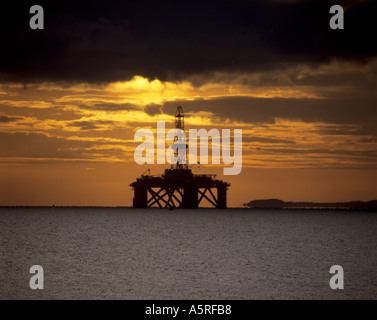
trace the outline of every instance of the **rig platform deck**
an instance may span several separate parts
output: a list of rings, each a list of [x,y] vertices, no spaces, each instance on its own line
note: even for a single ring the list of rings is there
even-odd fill
[[[205,199],[216,208],[227,208],[227,189],[230,185],[229,183],[216,179],[214,175],[197,175],[192,173],[191,169],[183,169],[166,169],[164,174],[159,176],[143,175],[130,185],[134,189],[133,208],[147,208],[158,205],[161,208],[198,208],[202,200]]]

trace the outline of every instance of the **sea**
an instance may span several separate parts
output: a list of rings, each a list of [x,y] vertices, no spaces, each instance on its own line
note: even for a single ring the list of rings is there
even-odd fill
[[[311,300],[334,299],[377,299],[377,212],[322,210],[280,210],[235,208],[222,210],[216,209],[141,209],[114,207],[45,207],[27,208],[0,208],[0,299],[113,299],[170,300],[193,299],[206,300],[219,299],[234,300],[307,299]],[[29,271],[34,264],[43,267],[43,289],[30,289],[30,279],[35,275]],[[329,280],[334,276],[340,276],[340,272],[330,273],[330,268],[335,265],[343,269],[343,289],[331,289]]]

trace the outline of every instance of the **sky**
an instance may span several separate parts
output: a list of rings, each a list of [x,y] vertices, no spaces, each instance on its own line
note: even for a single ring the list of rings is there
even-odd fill
[[[137,165],[134,159],[134,150],[141,143],[134,141],[135,131],[143,127],[156,131],[157,121],[165,121],[167,130],[173,128],[175,109],[179,105],[184,108],[186,129],[243,129],[243,167],[240,175],[224,176],[222,165],[203,164],[191,167],[194,173],[212,173],[231,184],[228,193],[228,206],[239,206],[253,199],[277,198],[287,201],[344,201],[377,199],[377,23],[375,18],[377,1],[337,1],[344,9],[344,30],[331,30],[329,8],[336,2],[318,0],[188,1],[38,1],[44,10],[44,30],[32,30],[29,26],[31,1],[6,1],[2,6],[5,13],[0,22],[0,205],[85,205],[132,206],[133,191],[129,184],[149,168],[153,174],[161,174],[168,165]]]

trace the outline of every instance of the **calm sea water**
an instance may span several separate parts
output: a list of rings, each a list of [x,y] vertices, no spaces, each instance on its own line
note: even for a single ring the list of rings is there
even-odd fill
[[[2,208],[0,212],[0,299],[377,299],[377,214],[364,212],[326,211],[292,211],[232,209],[224,210],[209,209],[191,210],[143,210],[124,208]],[[29,286],[29,270],[32,265],[41,265],[44,269],[45,277],[44,290],[32,290]],[[329,286],[330,275],[329,270],[332,265],[341,265],[344,269],[344,290],[332,290]]]

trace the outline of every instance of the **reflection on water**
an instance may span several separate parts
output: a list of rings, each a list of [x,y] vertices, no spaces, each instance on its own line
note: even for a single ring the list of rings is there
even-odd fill
[[[279,210],[216,209],[178,210],[114,208],[1,208],[0,213],[0,299],[251,299],[377,299],[377,214],[368,212]],[[29,286],[29,267],[38,264],[44,268],[45,277],[44,290],[31,290]],[[341,265],[345,271],[344,290],[330,290],[330,267],[336,264]]]

